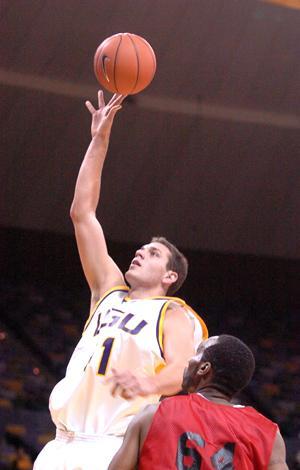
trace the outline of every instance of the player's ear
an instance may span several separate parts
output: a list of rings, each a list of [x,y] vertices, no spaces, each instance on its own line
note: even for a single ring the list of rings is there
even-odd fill
[[[197,373],[199,375],[204,376],[208,374],[212,369],[211,364],[210,362],[206,361],[207,362],[202,362],[199,366]]]
[[[169,270],[164,274],[163,281],[163,285],[164,283],[165,287],[169,287],[170,285],[175,283],[176,282],[178,278],[178,274],[174,271]]]

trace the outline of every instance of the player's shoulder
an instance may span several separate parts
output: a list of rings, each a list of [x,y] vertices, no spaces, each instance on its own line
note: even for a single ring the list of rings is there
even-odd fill
[[[192,318],[192,317],[189,313],[187,308],[183,305],[181,305],[175,302],[171,302],[167,305],[166,312],[166,320],[171,319],[174,321],[177,319],[180,321],[185,322],[191,322]]]
[[[164,299],[164,303],[166,312],[172,311],[173,312],[181,312],[181,314],[187,312],[189,307],[184,300],[178,297],[170,297],[166,296],[161,299]]]
[[[183,313],[187,313],[190,317],[195,317],[193,316],[199,317],[198,313],[195,312],[191,306],[186,303],[186,301],[178,297],[166,297],[167,300],[166,305],[167,311],[169,310],[173,312],[176,311]]]
[[[109,300],[113,298],[120,297],[124,298],[128,295],[129,287],[125,285],[119,284],[121,285],[116,285],[102,291],[97,300],[96,305],[102,304],[105,301]]]
[[[197,339],[199,343],[203,339],[207,339],[209,335],[207,326],[205,322],[201,316],[191,307],[183,300],[179,298],[173,298],[168,304],[166,314],[166,320],[170,319],[170,321],[178,319],[178,321],[187,324],[191,324],[197,333]]]
[[[183,300],[182,303],[180,303],[175,300],[170,300],[168,303],[168,308],[169,310],[173,310],[186,311],[186,307],[187,307],[185,302]]]
[[[183,300],[178,298],[174,298],[169,300],[166,306],[166,311],[167,317],[169,316],[173,318],[177,317],[179,318],[183,317],[189,320],[193,320],[198,319],[200,318],[198,314]]]
[[[141,413],[146,415],[150,414],[154,414],[157,410],[160,405],[159,403],[154,403],[156,404],[148,404],[142,409]]]
[[[159,404],[155,403],[157,404],[149,404],[144,407],[132,420],[130,424],[131,427],[139,426],[140,425],[147,422],[150,422],[155,414],[159,406]]]
[[[161,400],[155,412],[157,412],[162,416],[166,416],[166,417],[173,413],[177,414],[181,412],[187,405],[190,400],[190,395],[182,394],[183,393],[171,396],[165,396],[161,397]]]

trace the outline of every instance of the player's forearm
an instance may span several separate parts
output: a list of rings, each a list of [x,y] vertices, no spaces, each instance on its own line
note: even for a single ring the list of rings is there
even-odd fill
[[[272,465],[272,463],[268,465],[268,470],[289,470],[287,464],[284,462],[277,462],[273,463]]]
[[[108,147],[109,140],[96,135],[91,141],[80,168],[76,183],[74,197],[71,208],[71,216],[74,221],[78,220],[91,212],[95,212],[99,201],[100,193],[102,171]]]
[[[153,385],[155,389],[155,393],[161,395],[173,395],[179,392],[181,389],[182,380],[185,364],[176,362],[174,362],[165,366],[162,370],[153,377]]]

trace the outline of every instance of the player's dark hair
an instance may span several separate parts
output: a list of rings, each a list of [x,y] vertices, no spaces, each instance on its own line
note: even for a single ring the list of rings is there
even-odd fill
[[[212,367],[213,372],[212,385],[230,397],[232,397],[245,387],[250,381],[253,375],[255,367],[255,360],[252,352],[248,346],[236,337],[224,334],[219,336],[218,342],[204,350],[201,362],[210,362]]]
[[[181,287],[187,276],[188,270],[188,262],[186,258],[172,243],[168,241],[165,237],[158,236],[152,238],[151,242],[157,242],[162,244],[167,247],[170,252],[170,256],[167,265],[167,270],[171,270],[177,273],[178,277],[176,281],[170,286],[167,292],[168,295],[172,295]]]

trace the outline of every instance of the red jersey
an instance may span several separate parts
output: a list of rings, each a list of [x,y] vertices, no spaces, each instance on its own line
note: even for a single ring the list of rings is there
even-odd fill
[[[161,402],[154,416],[142,449],[140,457],[139,470],[215,470],[262,470],[267,469],[269,462],[278,426],[251,407],[231,406],[213,403],[197,393],[185,396],[179,396],[166,399]]]

